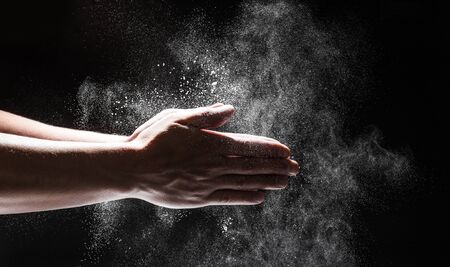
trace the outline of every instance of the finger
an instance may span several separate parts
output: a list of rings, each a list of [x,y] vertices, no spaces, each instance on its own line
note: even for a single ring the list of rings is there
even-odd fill
[[[217,188],[218,189],[248,190],[277,190],[286,188],[288,184],[288,176],[278,175],[224,175],[222,176],[216,177],[212,180]]]
[[[256,138],[259,139],[272,142],[279,143],[280,143],[278,140],[271,138],[263,136],[259,136],[247,134],[237,133],[229,133],[225,132],[227,133],[221,133],[224,135],[232,137],[239,137],[245,139],[249,139],[251,140]]]
[[[169,117],[169,115],[176,114],[180,114],[188,112],[192,113],[196,111],[200,108],[194,109],[176,109],[172,108],[170,109],[166,109],[160,112],[154,116],[146,122],[137,128],[132,134],[130,139],[132,140],[138,136],[140,132],[141,132],[155,123],[161,120]],[[217,103],[212,105],[211,104],[210,108],[215,108],[223,106],[225,106],[221,103]]]
[[[221,105],[223,106],[211,107],[203,107],[191,110],[184,115],[180,115],[181,118],[177,120],[178,123],[199,128],[216,128],[221,126],[227,122],[231,117],[235,111],[234,107],[230,105]]]
[[[208,205],[256,205],[262,203],[264,200],[265,193],[261,191],[248,191],[230,190],[227,189],[223,190],[218,190],[210,194],[207,198]]]
[[[171,114],[177,113],[178,112],[182,110],[180,109],[165,109],[154,116],[136,129],[131,136],[131,139],[133,139],[137,137],[141,132],[155,123],[160,120],[166,117]]]
[[[210,106],[211,107],[215,108],[213,107],[219,107],[225,105],[222,103],[216,103]]]
[[[209,130],[203,130],[203,132],[208,133],[212,143],[216,144],[218,153],[225,156],[241,156],[250,157],[273,158],[288,158],[291,154],[290,149],[286,146],[278,142],[269,141],[262,138],[248,135],[244,136],[240,135],[223,133]]]
[[[193,109],[178,109],[172,108],[170,109],[166,109],[156,115],[146,123],[144,128],[148,127],[152,124],[162,119],[166,118],[171,114],[181,114],[187,112],[193,112],[197,109],[191,108]],[[214,108],[219,107],[225,105],[221,103],[216,103],[212,105],[209,107]]]
[[[290,159],[284,158],[259,158],[237,157],[231,157],[227,158],[223,158],[222,160],[218,160],[214,161],[216,163],[212,167],[218,175],[232,174],[251,175],[282,175],[293,176],[297,174],[299,170],[299,166],[297,162]]]

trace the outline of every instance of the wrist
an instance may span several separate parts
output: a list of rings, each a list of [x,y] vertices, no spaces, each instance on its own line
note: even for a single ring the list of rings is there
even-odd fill
[[[115,195],[115,199],[134,198],[137,194],[139,187],[136,176],[135,167],[137,159],[138,148],[131,142],[127,141],[109,144],[106,151],[99,154],[101,164],[98,165],[98,171],[103,178],[104,176],[104,187]]]

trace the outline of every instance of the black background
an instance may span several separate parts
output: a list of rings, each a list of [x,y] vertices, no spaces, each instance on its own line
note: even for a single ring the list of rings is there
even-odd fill
[[[356,21],[365,29],[365,40],[373,46],[374,60],[372,66],[373,91],[368,99],[354,110],[357,115],[355,129],[374,124],[383,132],[385,145],[394,150],[406,148],[412,155],[418,178],[417,184],[402,197],[390,197],[390,208],[375,211],[369,207],[361,208],[359,216],[364,218],[365,230],[361,231],[357,251],[367,264],[377,266],[433,265],[449,253],[443,243],[448,231],[444,204],[446,189],[443,154],[446,146],[444,127],[444,88],[440,80],[442,73],[439,65],[448,60],[441,41],[443,35],[436,6],[431,1],[387,1],[321,1],[306,1],[319,21],[345,23]],[[115,80],[136,81],[141,79],[141,71],[127,67],[140,64],[125,57],[130,42],[116,28],[101,34],[102,28],[94,25],[95,18],[82,16],[96,1],[35,1],[26,3],[0,4],[0,108],[49,123],[72,127],[76,117],[76,94],[79,86],[88,76],[99,82],[110,82]],[[68,212],[57,211],[31,215],[0,216],[0,264],[41,263],[63,263],[71,265],[79,263],[87,237],[81,221],[89,206]],[[194,10],[202,9],[217,25],[237,15],[239,5],[238,1],[196,1],[137,1],[148,9],[154,23],[154,43],[148,45],[155,53],[154,58],[164,58],[163,45],[180,29]],[[126,6],[127,1],[108,3]]]

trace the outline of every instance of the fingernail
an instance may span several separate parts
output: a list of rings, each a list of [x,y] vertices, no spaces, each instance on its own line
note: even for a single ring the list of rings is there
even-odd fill
[[[290,172],[291,170],[291,175],[296,175],[299,171],[299,166],[298,162],[297,162],[293,160],[290,160],[294,163],[290,165],[291,167]]]

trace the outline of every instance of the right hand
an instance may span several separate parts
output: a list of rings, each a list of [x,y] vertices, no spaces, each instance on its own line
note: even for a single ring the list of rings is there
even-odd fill
[[[241,134],[225,133],[209,130],[219,127],[227,122],[234,113],[234,109],[231,105],[216,104],[212,106],[192,109],[172,109],[161,112],[135,131],[128,141],[131,153],[121,160],[121,173],[125,176],[133,189],[131,197],[142,199],[159,206],[171,208],[192,208],[213,205],[251,205],[258,204],[264,201],[264,190],[275,190],[285,188],[288,184],[288,177],[298,174],[298,163],[289,159],[290,153],[288,147],[271,138]]]

